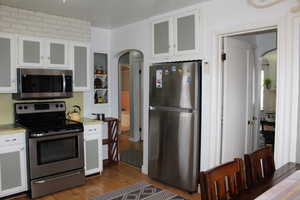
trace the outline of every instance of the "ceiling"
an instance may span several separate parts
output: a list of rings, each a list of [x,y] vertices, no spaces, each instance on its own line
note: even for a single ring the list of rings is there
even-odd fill
[[[208,0],[66,0],[65,4],[62,0],[0,0],[0,4],[18,8],[42,12],[55,15],[75,18],[83,20],[90,21],[93,26],[104,28],[114,28],[142,20],[152,16],[164,13],[169,11],[199,3]]]

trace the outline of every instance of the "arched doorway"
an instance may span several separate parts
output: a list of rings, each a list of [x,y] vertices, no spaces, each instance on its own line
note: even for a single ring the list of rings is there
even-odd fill
[[[143,146],[142,123],[142,73],[143,63],[143,52],[136,50],[124,50],[119,55],[118,67],[119,75],[119,118],[121,119],[120,134],[120,160],[135,167],[141,168],[143,163]]]

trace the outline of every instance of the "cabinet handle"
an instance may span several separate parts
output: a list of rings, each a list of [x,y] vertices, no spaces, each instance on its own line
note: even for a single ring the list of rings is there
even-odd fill
[[[35,182],[37,184],[41,184],[47,182],[44,180]]]
[[[10,139],[6,139],[5,142],[10,142],[11,140]]]
[[[34,184],[43,184],[44,183],[53,181],[69,177],[77,175],[81,174],[79,173],[81,172],[76,172],[76,173],[64,175],[64,176],[57,177],[45,180],[42,180],[34,182]]]
[[[13,139],[12,140],[12,141],[16,141],[18,139],[15,138]]]

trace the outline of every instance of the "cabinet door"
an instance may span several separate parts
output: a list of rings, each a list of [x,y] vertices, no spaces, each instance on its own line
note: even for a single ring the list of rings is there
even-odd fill
[[[176,41],[175,48],[175,55],[182,54],[186,54],[195,53],[199,48],[199,16],[197,11],[193,11],[195,12],[190,12],[180,15],[175,18],[174,33],[175,31],[175,43]]]
[[[0,85],[0,93],[12,93],[16,92],[16,79],[15,81],[16,75],[16,68],[15,70],[16,64],[16,56],[15,52],[16,48],[15,47],[16,41],[16,37],[12,35],[0,33]]]
[[[168,56],[172,54],[172,49],[173,33],[172,22],[171,18],[167,18],[156,21],[152,23],[152,27],[153,55],[155,57]]]
[[[0,197],[2,197],[14,194],[28,190],[27,189],[27,178],[25,147],[15,148],[17,147],[10,147],[6,148],[2,148],[0,151]]]
[[[89,45],[79,44],[73,44],[72,47],[72,59],[74,70],[74,91],[86,91],[90,90],[90,77],[89,73],[90,63],[90,49]]]
[[[47,57],[49,65],[50,66],[57,67],[61,67],[63,68],[68,67],[67,58],[67,51],[68,47],[67,42],[55,40],[57,41],[52,40],[47,42],[48,57]]]
[[[38,66],[42,66],[45,62],[46,59],[44,55],[43,49],[44,49],[42,45],[43,45],[43,40],[38,38],[20,37],[19,40],[19,65],[23,67],[30,66],[28,67]]]
[[[88,175],[101,172],[100,171],[100,166],[99,149],[100,149],[99,140],[100,139],[96,138],[94,139],[86,140],[85,143],[85,175]]]

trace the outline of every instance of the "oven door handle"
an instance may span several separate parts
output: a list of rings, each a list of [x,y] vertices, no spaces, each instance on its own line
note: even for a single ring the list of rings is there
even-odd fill
[[[43,183],[54,181],[60,179],[69,177],[81,174],[81,172],[77,172],[75,173],[69,174],[53,178],[48,179],[46,180],[42,180],[34,182],[34,184],[45,184]]]
[[[73,130],[67,130],[55,132],[50,132],[46,134],[42,133],[39,133],[31,134],[31,137],[36,138],[47,136],[63,135],[65,134],[74,133],[80,132],[83,130],[79,129],[75,129]]]

